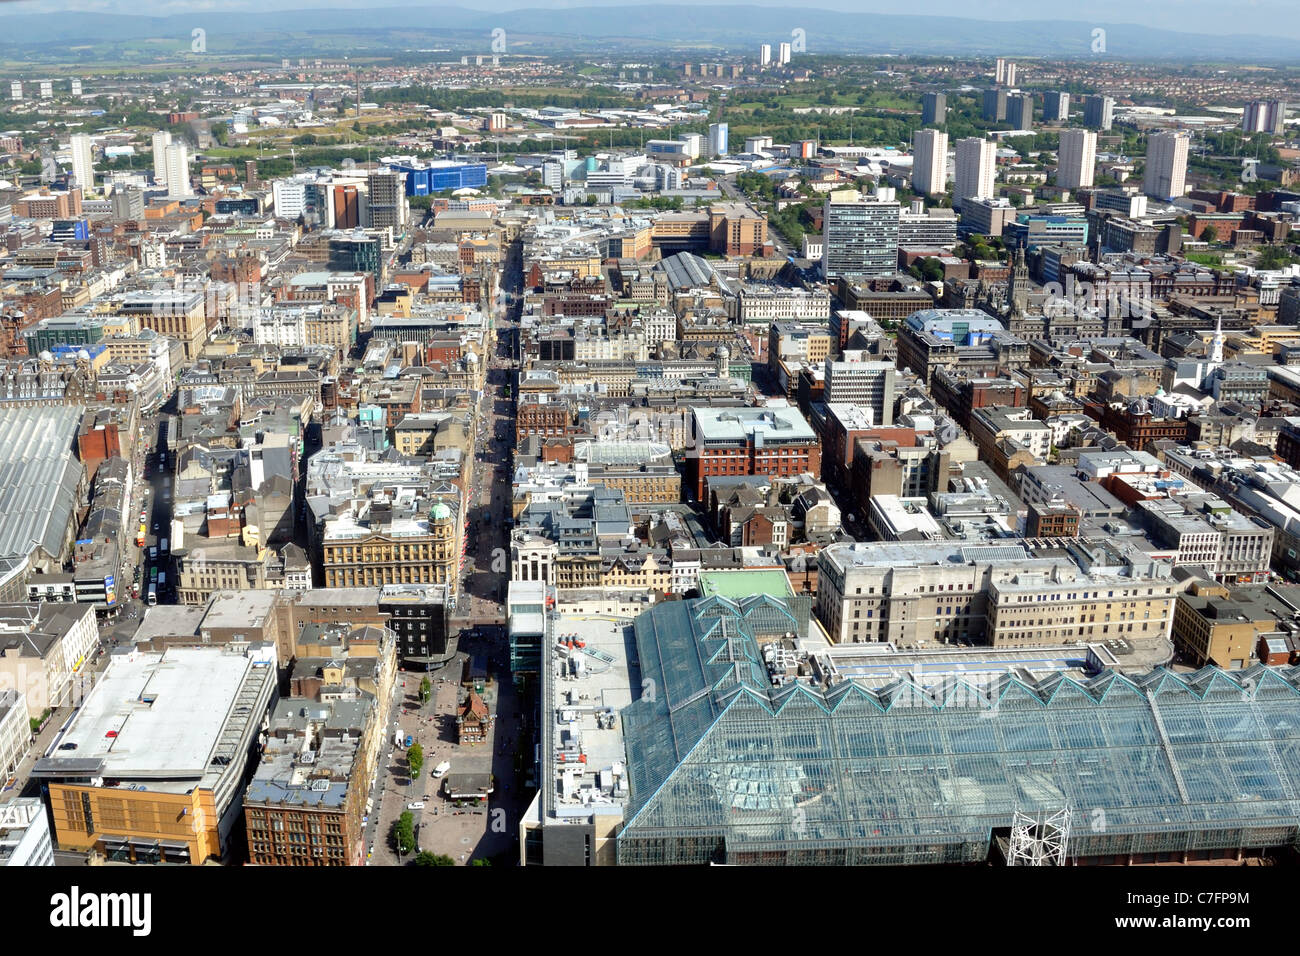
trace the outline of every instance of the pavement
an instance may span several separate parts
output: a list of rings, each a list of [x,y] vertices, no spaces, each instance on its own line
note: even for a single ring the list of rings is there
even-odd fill
[[[508,542],[515,421],[513,398],[505,396],[505,387],[514,381],[510,353],[515,327],[508,317],[497,321],[498,341],[489,363],[480,413],[481,424],[471,498],[469,538],[458,606],[448,625],[462,630],[458,658],[437,672],[399,674],[387,726],[388,730],[371,794],[373,808],[364,829],[369,865],[404,865],[413,862],[413,853],[400,859],[390,837],[396,820],[414,802],[425,807],[409,811],[415,816],[418,849],[449,855],[460,865],[486,858],[509,864],[518,859],[519,821],[533,795],[521,786],[532,764],[532,706],[520,697],[509,672],[504,606],[509,577]],[[489,662],[490,679],[483,696],[496,719],[487,742],[459,745],[454,715],[468,692],[459,684],[464,657],[482,654]],[[441,781],[432,777],[432,770],[442,761],[451,763],[451,773],[492,773],[496,788],[484,807],[456,808],[440,794]],[[412,779],[403,747],[394,745],[393,727],[420,743],[425,757],[419,777]],[[421,706],[418,697],[419,684],[426,675],[432,682],[432,698]]]

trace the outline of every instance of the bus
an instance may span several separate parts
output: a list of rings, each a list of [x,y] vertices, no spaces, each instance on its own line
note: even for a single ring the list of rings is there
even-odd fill
[[[156,583],[151,583],[148,590],[147,601],[148,606],[152,607],[157,605],[157,587]]]

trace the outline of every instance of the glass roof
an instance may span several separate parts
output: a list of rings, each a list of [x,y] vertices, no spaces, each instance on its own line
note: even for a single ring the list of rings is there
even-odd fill
[[[776,688],[769,680],[751,623],[778,601],[750,606],[713,598],[662,604],[637,618],[635,634],[648,692],[622,712],[631,794],[620,842],[708,837],[735,849],[779,847],[798,840],[867,847],[950,844],[988,845],[992,829],[1009,826],[1014,812],[1072,810],[1080,836],[1286,827],[1294,840],[1300,806],[1300,668],[1256,668],[1229,673],[1211,667],[1183,676],[1160,669],[1135,679],[1109,671],[1083,683],[1058,673],[1034,684],[1006,675],[989,689],[955,679],[927,691],[904,679],[870,690],[848,681],[825,692],[805,681]]]

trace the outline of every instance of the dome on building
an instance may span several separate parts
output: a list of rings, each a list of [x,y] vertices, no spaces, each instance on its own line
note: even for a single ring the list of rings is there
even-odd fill
[[[442,502],[437,502],[432,507],[430,511],[430,516],[432,520],[439,521],[448,520],[451,516],[451,510],[449,506]]]
[[[53,362],[53,356],[51,352],[47,350],[42,350],[39,354],[38,358],[43,362]]]
[[[1140,397],[1131,403],[1129,409],[1131,413],[1136,416],[1149,415],[1151,412],[1150,404],[1145,397]]]
[[[88,351],[84,349],[82,349],[77,352],[77,359],[80,361],[90,361],[90,355]]]

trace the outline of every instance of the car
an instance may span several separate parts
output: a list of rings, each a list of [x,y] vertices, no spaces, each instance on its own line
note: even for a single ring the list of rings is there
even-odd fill
[[[78,748],[76,743],[67,743],[60,745],[59,750],[64,751],[74,750]]]
[[[408,804],[408,810],[423,810],[425,807],[425,803],[422,801],[416,801]]]

